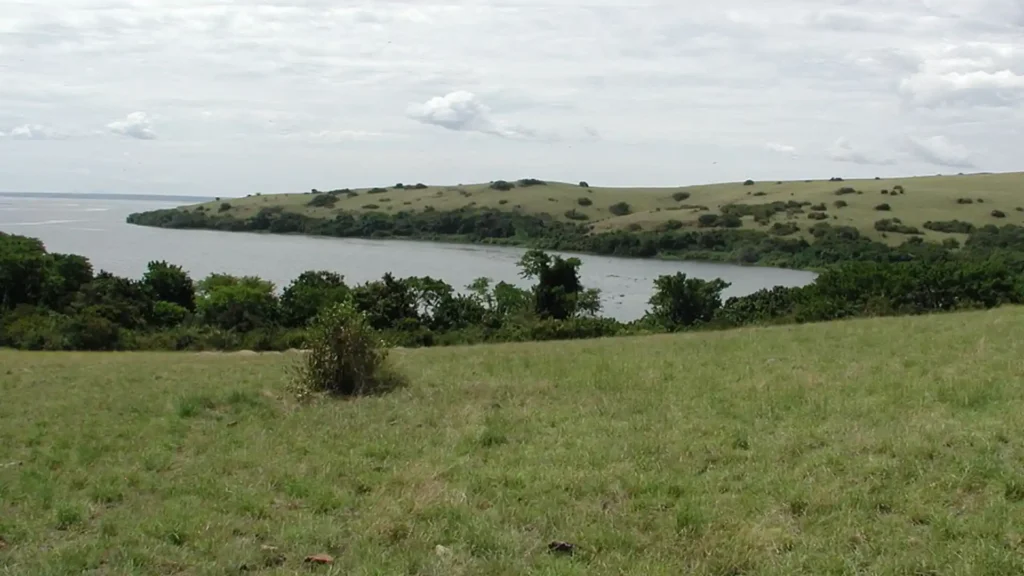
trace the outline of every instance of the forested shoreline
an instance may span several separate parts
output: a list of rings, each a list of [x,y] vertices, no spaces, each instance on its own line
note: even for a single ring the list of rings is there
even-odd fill
[[[0,233],[0,346],[31,350],[279,350],[304,347],[307,327],[322,309],[347,301],[393,346],[425,346],[589,338],[695,330],[724,329],[742,326],[823,321],[870,316],[915,314],[990,307],[1024,302],[1021,253],[1016,246],[1021,230],[980,231],[959,251],[924,250],[910,259],[849,260],[829,267],[811,284],[800,288],[774,288],[723,301],[724,281],[689,278],[680,273],[657,278],[646,316],[628,323],[601,316],[599,291],[581,285],[579,260],[530,249],[518,263],[520,274],[534,283],[530,290],[482,278],[462,290],[430,277],[397,278],[389,274],[379,280],[350,286],[340,274],[321,270],[307,271],[281,289],[265,279],[216,274],[194,281],[179,265],[155,260],[138,280],[95,270],[85,256],[50,253],[38,239]]]

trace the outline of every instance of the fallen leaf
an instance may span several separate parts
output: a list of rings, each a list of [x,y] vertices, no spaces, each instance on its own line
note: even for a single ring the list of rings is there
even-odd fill
[[[307,556],[304,561],[307,563],[318,564],[332,564],[334,558],[329,555],[325,554],[317,554],[315,555]]]
[[[567,554],[572,555],[576,549],[575,545],[567,542],[557,541],[549,543],[548,547],[549,551],[559,553]]]

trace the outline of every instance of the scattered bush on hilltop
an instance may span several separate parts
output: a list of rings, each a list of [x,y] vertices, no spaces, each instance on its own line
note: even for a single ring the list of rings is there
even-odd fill
[[[976,228],[972,223],[957,220],[949,221],[928,221],[923,224],[923,227],[929,230],[946,233],[950,233],[969,234],[974,232]]]
[[[882,203],[875,206],[874,209],[877,211],[890,211],[891,209],[890,205],[886,203]]]
[[[219,207],[218,211],[220,212],[224,212],[230,210],[232,207],[230,203],[224,202],[219,205]]]
[[[582,197],[577,199],[577,204],[584,207],[593,205],[593,201],[589,198],[585,197]]]
[[[525,178],[517,181],[517,185],[521,187],[529,187],[533,186],[548,185],[545,181],[533,178]]]
[[[672,198],[678,202],[684,201],[691,197],[691,193],[683,191],[679,191],[672,194]]]
[[[904,225],[899,218],[877,220],[874,224],[874,229],[883,232],[889,232],[912,235],[916,235],[921,234],[920,230],[916,227]]]
[[[622,216],[630,214],[632,210],[629,204],[625,202],[621,202],[614,204],[609,207],[609,212],[616,216]]]
[[[515,186],[514,184],[503,180],[497,180],[490,184],[489,188],[500,191],[507,191],[512,190]]]
[[[1003,211],[999,210],[994,210],[991,212],[991,216],[997,218],[1004,218],[1007,216],[1006,215]]]
[[[328,195],[321,194],[316,196],[307,203],[308,206],[315,207],[333,207],[338,201],[338,196],[327,194]]]

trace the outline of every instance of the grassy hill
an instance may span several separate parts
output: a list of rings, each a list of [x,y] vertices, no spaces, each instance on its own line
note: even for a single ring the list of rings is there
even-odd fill
[[[677,219],[685,227],[696,227],[701,214],[721,214],[723,207],[736,204],[763,205],[775,202],[805,203],[799,211],[774,213],[769,223],[794,222],[803,229],[799,234],[809,237],[811,207],[819,204],[828,224],[854,226],[871,238],[896,245],[908,238],[904,233],[876,231],[875,221],[896,218],[905,226],[918,228],[924,240],[963,239],[967,236],[924,229],[926,221],[960,220],[980,227],[986,224],[1024,224],[1024,173],[1006,173],[917,177],[875,180],[756,182],[748,186],[741,182],[670,188],[606,188],[554,182],[515,187],[510,190],[498,190],[487,184],[360,189],[338,194],[336,203],[329,207],[312,207],[313,193],[297,194],[255,195],[239,199],[226,199],[231,208],[219,212],[222,200],[201,205],[210,213],[245,218],[255,215],[262,208],[275,207],[313,217],[330,218],[339,212],[447,211],[465,207],[490,208],[534,214],[548,214],[567,222],[569,211],[582,221],[592,224],[595,232],[623,229],[651,230]],[[622,201],[629,205],[630,213],[615,216],[609,208]],[[763,230],[767,228],[748,216],[743,218],[743,228]],[[837,189],[850,188],[855,192],[837,196]],[[875,208],[885,202],[891,209],[882,212]],[[903,194],[881,194],[900,188]],[[1004,217],[993,217],[993,210],[1001,211]],[[837,208],[837,200],[847,205]]]
[[[298,407],[282,391],[293,355],[0,353],[0,572],[12,574],[292,574],[306,571],[302,558],[322,552],[334,556],[334,565],[311,569],[324,574],[525,574],[570,575],[1019,574],[1024,572],[1024,339],[1024,308],[1006,308],[985,312],[626,339],[396,351],[396,365],[412,379],[409,387],[387,396]],[[573,557],[547,553],[547,544],[558,539],[578,546]]]

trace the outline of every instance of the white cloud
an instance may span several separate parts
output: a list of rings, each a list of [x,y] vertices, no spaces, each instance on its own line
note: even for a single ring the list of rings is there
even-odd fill
[[[771,151],[785,154],[796,155],[797,149],[793,146],[786,144],[779,143],[775,142],[769,142],[765,144],[765,148]]]
[[[1024,117],[1024,3],[1019,0],[722,0],[712,3],[646,0],[641,5],[605,0],[440,0],[369,2],[243,0],[155,2],[132,0],[65,0],[41,10],[34,3],[0,0],[0,128],[5,187],[63,190],[127,187],[154,175],[170,175],[165,189],[243,195],[253,187],[285,191],[331,186],[365,186],[397,181],[468,182],[508,178],[511,170],[549,179],[647,185],[830,176],[845,161],[844,177],[873,176],[879,163],[893,173],[921,173],[935,163],[907,140],[940,135],[966,149],[987,171],[1020,169]],[[122,157],[126,142],[109,135],[158,140],[133,148],[132,163],[108,164],[102,159]],[[23,145],[13,140],[28,137],[64,140]],[[840,134],[848,138],[829,148],[828,140]]]
[[[141,140],[155,140],[157,137],[151,126],[151,121],[145,112],[134,112],[129,114],[126,118],[107,124],[107,128],[113,133]]]
[[[489,107],[484,104],[471,92],[461,90],[434,97],[421,104],[413,104],[407,107],[406,113],[411,118],[417,121],[455,131],[478,132],[508,138],[519,138],[536,136],[536,132],[501,120],[495,119]]]
[[[19,126],[12,128],[9,134],[10,138],[17,140],[58,140],[66,138],[68,135],[48,127],[36,124],[24,124]]]
[[[840,137],[830,146],[827,152],[830,159],[839,162],[867,165],[890,165],[895,164],[895,158],[885,154],[862,149],[856,147],[845,137]]]
[[[944,136],[940,135],[925,138],[919,137],[908,137],[907,142],[912,154],[929,163],[941,166],[960,168],[976,168],[970,150],[963,146],[952,142]]]

